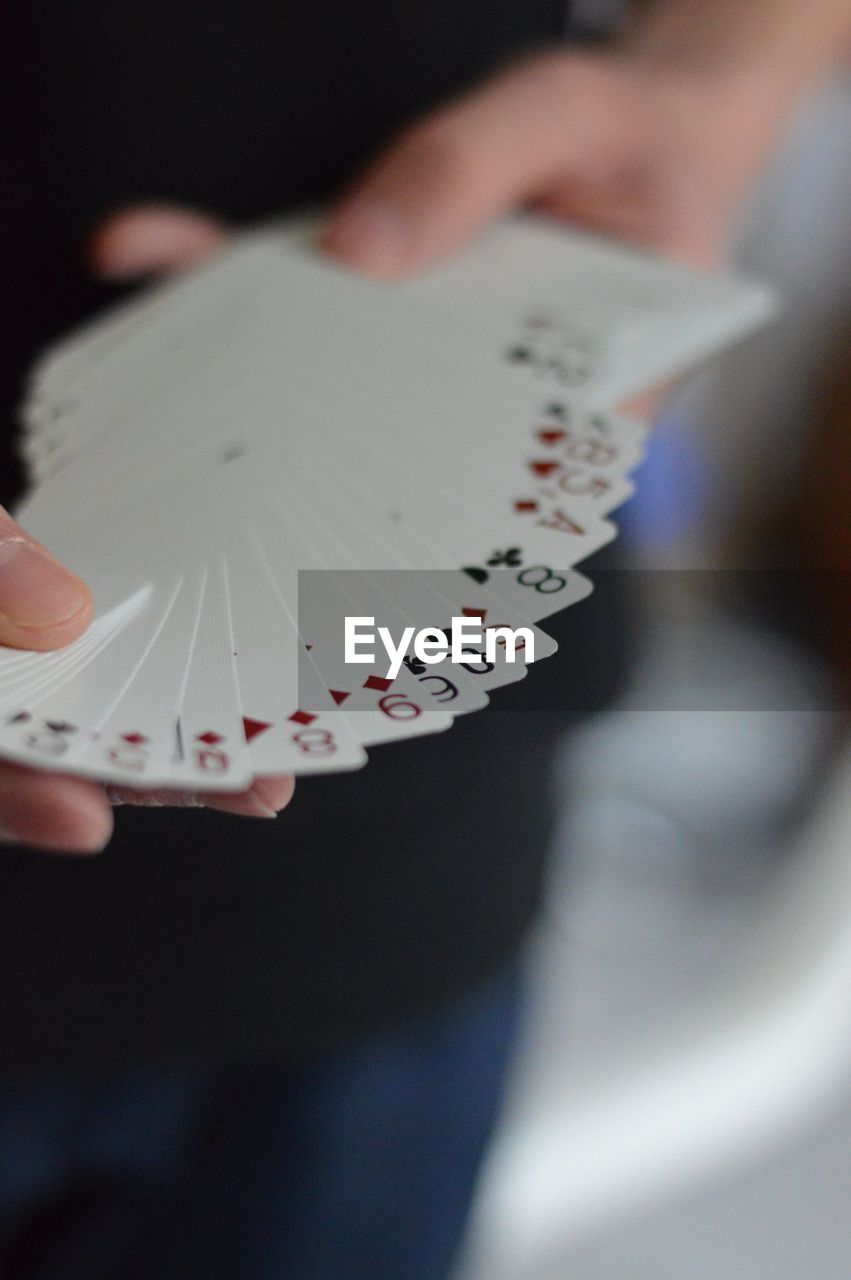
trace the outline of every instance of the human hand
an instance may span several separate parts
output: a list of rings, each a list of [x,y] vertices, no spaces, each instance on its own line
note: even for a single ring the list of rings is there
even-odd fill
[[[791,98],[787,78],[753,62],[697,68],[626,47],[601,53],[563,48],[526,58],[405,129],[345,192],[327,222],[321,244],[328,252],[367,274],[389,278],[419,272],[458,248],[489,221],[520,205],[531,205],[565,221],[579,223],[700,266],[713,266],[722,256],[727,229],[739,199],[770,150]],[[226,232],[215,219],[175,206],[138,206],[108,218],[93,238],[93,261],[101,275],[122,278],[168,274],[215,251]],[[659,397],[654,392],[627,406],[633,414],[649,417]]]
[[[112,832],[111,804],[130,804],[183,807],[200,804],[236,815],[271,818],[289,802],[294,788],[292,777],[265,777],[255,779],[250,789],[240,793],[192,794],[164,789],[142,791],[128,788],[105,788],[87,780],[0,762],[0,842],[19,844],[53,852],[96,853],[106,845]],[[57,649],[78,639],[92,619],[92,601],[88,588],[28,535],[0,507],[0,645],[42,651]],[[194,232],[185,243],[178,228],[177,245],[153,231],[159,253],[155,266],[162,274],[218,246],[223,234],[214,224],[201,221],[197,226],[188,218]],[[146,248],[130,225],[130,240],[136,253]],[[109,261],[110,246],[105,242],[105,263]]]
[[[75,640],[86,628],[91,618],[92,600],[86,585],[59,565],[52,556],[24,532],[4,510],[0,509],[0,645],[42,651],[58,648]],[[96,787],[86,782],[61,778],[0,762],[0,840],[24,841],[46,848],[88,849],[102,844],[108,837],[110,825],[108,806]]]
[[[712,265],[721,257],[729,222],[743,193],[770,150],[789,102],[786,81],[760,66],[680,66],[625,48],[600,53],[564,49],[528,57],[405,129],[344,194],[328,224],[323,241],[328,251],[368,274],[389,278],[417,271],[453,251],[490,220],[519,205],[533,205],[552,215],[649,247],[697,265]]]

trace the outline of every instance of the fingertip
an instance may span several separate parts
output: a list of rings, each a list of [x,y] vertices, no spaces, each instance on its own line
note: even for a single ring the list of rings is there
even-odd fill
[[[112,835],[113,825],[111,810],[101,789],[94,783],[62,775],[40,774],[15,765],[0,765],[0,838],[6,843],[20,844],[40,851],[70,854],[91,855],[102,852]]]
[[[221,221],[207,214],[178,206],[149,204],[128,207],[109,214],[97,224],[88,241],[87,258],[94,273],[105,280],[131,280],[141,276],[166,274],[199,264],[218,252],[227,237],[227,229]]]
[[[295,789],[295,778],[291,776],[264,776],[255,778],[251,790],[264,803],[276,813],[280,812],[289,804],[293,797]]]
[[[68,804],[64,821],[64,830],[60,833],[57,844],[53,846],[57,850],[80,855],[97,855],[104,851],[113,834],[114,822],[111,808],[99,788],[92,787],[92,794],[85,797],[81,794]],[[75,787],[79,784],[74,780]]]
[[[14,637],[8,638],[0,635],[0,643],[11,646],[42,652],[57,650],[72,644],[82,636],[91,624],[94,608],[91,593],[85,583],[80,582],[81,605],[70,615],[56,624],[36,628],[16,627]]]
[[[78,576],[63,566],[48,552],[14,527],[0,544],[0,645],[44,651],[61,647],[75,640],[88,626],[92,616],[93,604],[90,589]]]
[[[248,790],[240,793],[218,793],[210,794],[206,801],[208,807],[227,814],[271,820],[288,804],[292,797],[295,784],[294,778],[287,776],[269,776],[256,778]]]
[[[381,278],[389,278],[404,270],[409,260],[412,246],[410,234],[400,213],[389,204],[376,201],[358,201],[342,205],[332,216],[320,237],[320,247],[344,264],[358,271]]]

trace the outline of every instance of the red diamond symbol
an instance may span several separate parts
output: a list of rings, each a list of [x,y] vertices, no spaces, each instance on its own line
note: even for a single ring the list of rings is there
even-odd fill
[[[146,735],[138,732],[134,732],[121,735],[122,739],[129,744],[134,745],[140,745],[148,741]]]
[[[385,692],[391,688],[392,684],[392,680],[375,676],[369,676],[362,686],[367,689]]]
[[[247,717],[243,717],[243,730],[246,743],[250,743],[252,739],[271,727],[270,723],[266,722],[261,722]]]
[[[516,512],[521,514],[537,512],[538,506],[536,500],[519,500],[514,503],[514,508]]]
[[[332,697],[337,705],[339,705],[345,701],[350,695],[350,693],[345,691],[340,691],[331,689],[330,692]]]
[[[536,434],[538,439],[546,445],[553,446],[565,440],[566,434],[565,430],[547,428],[539,430]]]
[[[529,463],[530,470],[536,475],[542,477],[548,476],[559,469],[560,465],[557,461],[548,461],[534,460]]]
[[[298,710],[289,717],[289,720],[300,725],[309,725],[316,719],[316,715],[300,710]]]
[[[212,731],[207,731],[204,733],[196,736],[198,741],[204,742],[209,745],[213,745],[224,740],[222,736]]]
[[[466,617],[473,618],[477,618],[484,622],[487,612],[488,611],[478,608],[466,608],[462,608],[462,614]]]

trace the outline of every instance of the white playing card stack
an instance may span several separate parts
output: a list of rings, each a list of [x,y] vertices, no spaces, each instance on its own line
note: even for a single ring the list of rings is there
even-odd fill
[[[528,217],[494,228],[463,256],[423,279],[398,285],[375,284],[331,265],[314,250],[307,219],[243,235],[210,266],[140,297],[52,347],[35,367],[23,413],[25,456],[32,487],[18,514],[21,523],[93,586],[96,621],[78,642],[54,654],[0,651],[0,756],[127,785],[237,791],[257,775],[356,769],[371,745],[448,728],[455,716],[484,706],[493,690],[526,674],[499,648],[493,660],[426,666],[411,654],[394,679],[381,648],[371,666],[344,662],[344,617],[373,617],[397,636],[407,627],[448,627],[453,617],[480,617],[484,626],[532,627],[536,661],[557,647],[536,624],[586,596],[592,587],[573,567],[616,534],[607,517],[632,491],[628,475],[642,457],[643,429],[609,410],[625,396],[651,386],[752,329],[773,311],[767,291],[742,281],[700,275]]]

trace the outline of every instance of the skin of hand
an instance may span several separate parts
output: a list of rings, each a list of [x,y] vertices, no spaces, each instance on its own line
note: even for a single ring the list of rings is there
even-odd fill
[[[291,777],[263,777],[255,779],[249,791],[204,796],[166,790],[140,791],[128,788],[103,788],[87,780],[33,770],[0,761],[0,841],[58,853],[90,854],[102,851],[112,834],[112,804],[183,807],[203,805],[234,815],[272,819],[292,798],[294,783]],[[92,617],[92,601],[88,588],[28,535],[0,507],[0,644],[16,648],[52,650],[75,641],[85,630]],[[132,217],[124,219],[120,240],[127,234],[137,254],[162,274],[193,264],[221,245],[225,232],[211,221],[169,211],[165,219],[143,213],[139,223]],[[146,253],[148,243],[156,243],[156,253]]]
[[[712,267],[723,261],[729,224],[743,196],[768,156],[795,99],[799,81],[784,64],[715,56],[705,67],[685,40],[682,59],[653,53],[669,33],[663,23],[657,39],[640,28],[621,44],[594,53],[561,48],[525,58],[407,128],[385,148],[338,202],[324,232],[323,247],[349,266],[378,278],[405,277],[452,253],[492,219],[523,205],[700,267]],[[666,389],[655,389],[617,408],[648,422],[666,398]],[[651,16],[674,14],[676,6],[662,5]]]
[[[325,226],[321,247],[350,267],[377,278],[397,278],[423,270],[458,248],[491,220],[518,206],[529,206],[703,267],[722,260],[728,224],[747,186],[760,169],[803,85],[795,70],[758,56],[724,58],[716,47],[704,65],[686,40],[687,57],[654,56],[655,35],[593,53],[561,48],[527,57],[404,129],[342,196]],[[228,233],[221,222],[206,214],[172,206],[136,206],[108,216],[93,233],[90,246],[91,265],[102,278],[125,279],[167,275],[199,263],[219,250]],[[103,847],[111,828],[107,802],[102,790],[82,781],[35,774],[4,765],[0,767],[0,820],[9,835],[44,847],[87,850]],[[207,803],[224,811],[269,816],[289,801],[291,779],[260,779],[248,794],[207,798]],[[87,602],[76,620],[50,622],[43,647],[73,639],[88,619]],[[198,803],[195,797],[110,791],[112,802]],[[659,398],[651,394],[630,408],[650,417]]]
[[[794,98],[786,76],[758,67],[697,67],[660,64],[626,47],[604,52],[561,50],[528,57],[403,131],[343,195],[327,227],[323,247],[356,268],[383,278],[414,273],[453,251],[490,220],[519,205],[531,205],[553,215],[699,265],[711,266],[721,258],[731,217],[750,181],[765,161]]]
[[[340,198],[325,227],[321,247],[347,265],[377,278],[396,278],[420,271],[456,250],[488,222],[515,207],[531,204],[560,219],[588,226],[695,264],[711,266],[721,259],[729,221],[743,193],[764,162],[796,96],[798,81],[786,66],[716,56],[705,68],[692,55],[652,57],[652,41],[635,39],[602,52],[584,52],[561,47],[526,57],[403,130]],[[208,215],[173,205],[134,206],[106,217],[91,236],[90,255],[93,268],[102,277],[122,280],[170,274],[215,253],[226,232],[221,222]]]

